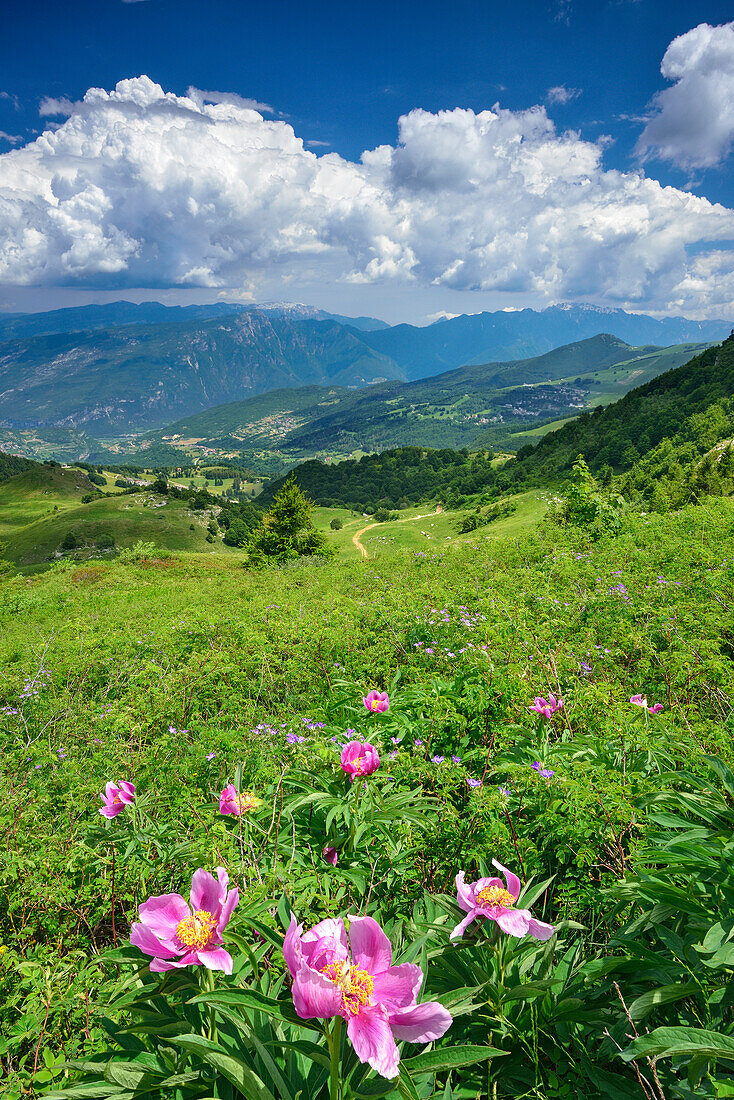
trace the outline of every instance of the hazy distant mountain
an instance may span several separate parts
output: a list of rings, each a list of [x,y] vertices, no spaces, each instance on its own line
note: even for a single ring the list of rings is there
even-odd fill
[[[578,306],[463,316],[422,328],[403,324],[392,328],[373,318],[337,318],[313,307],[290,303],[270,303],[261,308],[224,303],[182,307],[118,302],[28,315],[0,316],[0,425],[18,429],[50,427],[80,428],[92,434],[112,434],[155,427],[223,403],[278,389],[316,384],[357,388],[384,381],[428,378],[466,365],[525,360],[606,332],[635,346],[722,340],[730,329],[725,321],[691,322],[681,318],[656,319],[620,311]],[[547,412],[562,407],[563,401],[551,401]],[[567,393],[563,400],[572,408],[574,395]]]
[[[152,434],[157,441],[176,442],[179,438],[200,439],[208,446],[280,449],[295,454],[312,454],[320,451],[346,453],[355,450],[381,450],[399,446],[462,447],[476,444],[512,446],[511,433],[544,421],[576,416],[591,403],[614,401],[636,385],[687,361],[705,345],[677,345],[670,348],[632,347],[612,335],[602,334],[526,360],[470,366],[414,382],[387,382],[356,391],[322,386],[273,391],[239,402],[223,405],[181,420]]]
[[[165,324],[186,321],[198,321],[240,313],[263,310],[270,315],[297,320],[332,320],[349,325],[359,331],[371,331],[389,327],[385,322],[369,317],[346,317],[297,303],[267,303],[261,306],[245,305],[229,302],[183,306],[166,306],[157,302],[132,303],[124,301],[102,304],[93,304],[38,313],[0,314],[0,342],[12,339],[59,333],[84,332],[121,325],[136,324]]]
[[[725,339],[731,328],[731,321],[691,321],[678,317],[659,319],[618,310],[587,306],[559,305],[539,312],[531,309],[460,316],[425,327],[402,325],[362,335],[363,342],[395,361],[408,379],[424,378],[464,365],[525,358],[542,354],[558,347],[603,333],[610,333],[634,346],[649,344],[664,346],[687,342],[713,342]]]
[[[353,329],[331,321],[291,320],[273,311],[248,310],[203,321],[118,326],[87,332],[52,334],[0,343],[0,423],[17,429],[44,426],[82,427],[90,432],[107,434],[148,427],[231,400],[277,388],[317,383],[357,387],[401,375],[393,361],[363,344]]]

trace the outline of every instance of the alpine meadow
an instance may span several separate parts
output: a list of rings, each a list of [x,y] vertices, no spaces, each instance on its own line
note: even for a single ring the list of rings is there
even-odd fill
[[[18,1100],[717,1100],[734,1096],[734,115],[734,22],[721,0],[525,0],[505,11],[468,0],[340,5],[179,0],[76,0],[0,12],[0,1064],[0,1096]]]

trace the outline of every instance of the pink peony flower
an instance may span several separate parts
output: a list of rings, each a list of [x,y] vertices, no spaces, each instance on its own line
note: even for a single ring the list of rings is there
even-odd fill
[[[220,794],[220,813],[224,815],[230,815],[238,817],[244,814],[258,809],[262,801],[251,792],[243,792],[238,794],[234,784],[228,784]]]
[[[322,921],[305,934],[293,915],[284,942],[284,958],[293,979],[292,995],[296,1013],[303,1019],[342,1017],[347,1023],[347,1033],[358,1058],[387,1079],[398,1076],[399,1054],[395,1039],[418,1043],[427,1043],[443,1036],[452,1022],[451,1014],[437,1002],[416,1003],[423,978],[421,968],[413,964],[392,965],[392,951],[390,941],[375,920],[369,917],[351,916],[348,940],[343,920],[331,918]]]
[[[329,846],[323,848],[322,854],[324,859],[333,866],[336,866],[338,862],[338,853],[336,848]]]
[[[373,773],[379,768],[380,760],[376,747],[367,742],[361,742],[357,740],[351,740],[343,748],[341,754],[341,767],[349,776],[351,783],[355,776],[365,776]]]
[[[647,698],[639,694],[630,697],[630,703],[645,709],[652,714],[658,714],[664,709],[664,705],[661,703],[657,703],[651,706],[648,705]]]
[[[557,698],[551,694],[547,700],[542,697],[535,697],[534,704],[528,707],[529,711],[534,711],[548,719],[558,710],[563,707],[563,698]]]
[[[369,692],[367,696],[363,698],[363,702],[366,708],[371,712],[384,713],[389,709],[389,698],[387,692],[380,693],[373,689]]]
[[[190,896],[190,906],[181,895],[174,893],[151,897],[139,907],[140,922],[132,924],[130,942],[152,958],[149,970],[157,972],[194,965],[202,965],[211,970],[221,970],[228,975],[232,973],[232,958],[222,946],[222,934],[239,900],[238,889],[227,890],[229,876],[221,866],[217,871],[217,878],[200,868],[193,875]]]
[[[517,876],[493,859],[492,865],[503,873],[507,885],[506,889],[499,878],[482,878],[472,885],[465,884],[463,871],[456,875],[457,899],[459,906],[468,914],[453,930],[449,938],[454,939],[462,936],[469,924],[479,917],[495,921],[505,933],[521,938],[528,934],[542,941],[549,940],[555,930],[554,926],[535,920],[529,910],[513,908],[520,893],[520,881]]]
[[[119,785],[111,781],[106,784],[105,791],[99,795],[103,802],[103,806],[98,811],[101,815],[111,819],[118,815],[126,806],[131,804],[135,801],[136,787],[131,781],[121,781]]]

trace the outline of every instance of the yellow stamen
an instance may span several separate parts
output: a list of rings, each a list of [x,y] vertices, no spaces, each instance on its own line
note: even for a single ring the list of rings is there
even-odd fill
[[[493,885],[484,888],[476,895],[476,899],[482,907],[489,908],[497,906],[501,906],[505,908],[513,908],[515,899],[507,890],[500,886]]]
[[[240,813],[253,811],[259,807],[261,800],[255,796],[252,792],[243,792],[237,796],[237,803]]]
[[[207,946],[216,928],[216,919],[210,912],[201,910],[181,920],[176,929],[176,934],[181,943],[186,947],[201,950]]]
[[[361,1007],[368,1004],[374,988],[374,982],[370,975],[363,969],[349,966],[349,962],[343,961],[332,962],[320,970],[328,979],[338,986],[342,994],[342,1008],[352,1016],[357,1015]]]

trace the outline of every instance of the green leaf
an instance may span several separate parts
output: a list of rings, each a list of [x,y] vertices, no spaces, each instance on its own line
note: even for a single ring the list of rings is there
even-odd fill
[[[199,1035],[182,1035],[172,1039],[172,1042],[200,1058],[215,1069],[247,1096],[249,1100],[276,1100],[274,1095],[257,1075],[241,1060],[226,1052],[223,1048]]]
[[[700,987],[693,981],[684,983],[673,983],[661,986],[642,995],[632,1002],[629,1008],[630,1015],[635,1020],[642,1020],[658,1005],[673,1003],[699,991]]]
[[[490,1046],[468,1045],[445,1047],[428,1052],[403,1061],[403,1065],[409,1073],[426,1072],[435,1072],[454,1069],[497,1057],[507,1056],[508,1052],[497,1049]]]
[[[186,1003],[191,1004],[223,1005],[262,1012],[271,1017],[290,1020],[292,1013],[292,1006],[289,998],[288,1004],[282,1003],[255,990],[221,990],[213,992],[206,992],[192,998]]]
[[[734,1037],[702,1029],[679,1027],[661,1027],[637,1039],[619,1054],[627,1062],[644,1057],[701,1056],[734,1060]]]

